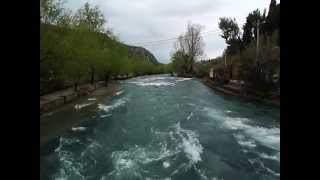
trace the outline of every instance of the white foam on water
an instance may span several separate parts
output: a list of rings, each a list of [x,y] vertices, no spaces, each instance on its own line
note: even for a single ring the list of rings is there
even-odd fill
[[[75,143],[79,143],[80,141],[79,139],[73,138],[66,138],[60,137],[59,140],[59,145],[55,150],[55,152],[59,152],[64,145],[70,145]]]
[[[85,149],[81,152],[80,157],[86,159],[88,157],[93,160],[93,163],[90,164],[96,164],[97,162],[98,161],[94,158],[90,158],[93,156],[91,155],[97,154],[95,153],[101,151],[102,147],[103,148],[101,144],[98,142],[92,139],[88,139],[91,143],[88,145],[87,145]]]
[[[114,151],[116,152],[112,152],[111,157],[113,163],[114,169],[114,170],[109,173],[108,176],[114,177],[121,177],[122,173],[128,172],[135,171],[138,167],[134,161],[130,156],[130,152],[128,151]]]
[[[114,170],[109,173],[109,176],[119,178],[121,179],[122,175],[127,174],[139,176],[144,170],[140,166],[146,165],[152,162],[157,161],[164,159],[173,155],[178,152],[167,149],[167,145],[166,142],[160,142],[159,147],[155,148],[155,145],[143,147],[136,145],[131,147],[127,150],[121,151],[115,151],[111,153],[111,158],[113,163],[114,169]],[[164,161],[163,166],[170,166],[170,163],[168,161]]]
[[[264,159],[270,159],[271,160],[280,161],[280,153],[276,153],[275,155],[269,155],[265,153],[259,153],[259,156]]]
[[[105,180],[108,179],[104,176],[103,176],[99,179],[101,180]]]
[[[163,162],[163,167],[166,168],[170,167],[170,162],[166,161]]]
[[[117,163],[118,166],[120,166],[120,168],[131,168],[134,164],[132,160],[128,159],[119,159]]]
[[[173,86],[176,84],[172,82],[170,82],[166,81],[173,78],[169,77],[148,77],[146,78],[137,78],[133,81],[129,81],[128,83],[137,84],[135,85],[142,86]]]
[[[96,98],[88,98],[89,101],[96,101]]]
[[[120,106],[124,105],[127,101],[128,100],[124,98],[120,98],[122,99],[119,99],[111,105],[98,104],[98,109],[105,110],[103,111],[108,112]]]
[[[98,109],[105,110],[103,111],[109,112],[112,108],[112,107],[110,104],[109,106],[101,104],[98,104]]]
[[[104,115],[101,115],[100,118],[110,117],[111,115],[112,114],[108,114]]]
[[[200,155],[202,152],[202,148],[195,143],[193,139],[189,139],[183,138],[183,144],[185,153],[186,153],[193,162],[197,162],[202,160]]]
[[[193,167],[195,171],[199,174],[202,180],[223,180],[223,178],[219,179],[221,178],[215,177],[207,177],[209,176],[205,174],[205,171],[203,171],[200,169],[198,169],[195,165],[191,166]]]
[[[252,138],[264,145],[270,148],[275,150],[280,151],[280,129],[278,128],[268,128],[256,126],[253,126],[245,124],[244,122],[238,119],[239,120],[229,120],[224,123],[230,128],[233,129],[239,129],[244,131],[244,133],[248,135]]]
[[[189,164],[185,163],[180,163],[180,164],[170,175],[171,177],[175,175],[176,174],[177,174],[182,171],[184,171],[184,172],[188,170],[188,168],[189,170],[192,164],[188,163]]]
[[[72,127],[71,130],[75,132],[80,131],[85,131],[86,129],[86,127]]]
[[[188,115],[187,120],[188,120],[193,116],[193,112],[192,112]]]
[[[154,178],[146,177],[145,180],[171,180],[171,178],[170,177],[160,178]]]
[[[102,148],[102,145],[97,142],[98,141],[90,140],[92,141],[88,147],[86,148],[89,149],[93,149]]]
[[[176,84],[169,82],[131,82],[129,83],[133,83],[140,86],[173,86]]]
[[[60,144],[59,142],[59,147],[55,149],[55,151],[58,155],[61,167],[59,171],[54,175],[54,179],[76,179],[83,180],[86,178],[80,173],[81,171],[82,168],[83,170],[83,165],[79,162],[77,162],[75,158],[76,158],[73,154],[66,150],[64,150],[64,146],[69,145],[74,143],[78,143],[80,141],[77,139],[71,138],[65,138],[61,137],[59,138]]]
[[[116,96],[117,96],[123,93],[124,91],[123,90],[121,91],[116,92]]]
[[[167,79],[170,77],[149,77],[142,80],[147,81],[151,81],[162,80]]]
[[[182,148],[186,155],[192,163],[196,163],[202,160],[201,157],[201,153],[203,152],[203,148],[199,141],[195,132],[191,130],[187,130],[182,128],[181,129],[180,122],[175,125],[176,131],[176,132],[180,137],[182,139],[182,143],[180,145],[181,149]]]
[[[265,167],[266,170],[270,173],[278,177],[280,177],[280,173],[277,173],[269,168]]]
[[[245,153],[248,153],[249,151],[245,149],[240,150]]]
[[[178,82],[194,79],[192,78],[178,78],[177,77],[176,82]]]
[[[212,177],[211,180],[218,180],[220,179],[216,177]],[[224,180],[222,177],[220,180]]]
[[[249,139],[246,139],[243,135],[239,134],[237,134],[233,136],[237,139],[238,144],[240,144],[242,146],[249,147],[247,148],[252,148],[256,147],[256,146],[255,142]]]
[[[246,118],[236,118],[226,117],[223,119],[225,119],[224,123],[225,127],[229,128],[230,129],[236,130],[241,129],[239,130],[243,129],[246,129],[252,127],[244,123],[244,122],[249,120]]]
[[[250,141],[238,141],[239,144],[243,146],[250,147],[248,148],[252,148],[256,147],[256,143],[255,145],[254,142]]]
[[[258,172],[262,170],[262,171],[267,172],[275,176],[280,177],[280,173],[278,173],[265,166],[263,162],[259,159],[258,158],[254,159],[249,159],[247,160],[251,163],[250,164],[254,165],[252,166],[255,167],[256,172]]]
[[[195,167],[194,168],[200,176],[202,178],[200,179],[209,180],[209,178],[199,169]]]
[[[226,113],[231,113],[233,111],[227,110]]]
[[[208,115],[214,118],[215,120],[220,122],[223,126],[224,127],[233,130],[240,130],[251,138],[259,142],[263,145],[270,148],[275,150],[280,151],[280,128],[275,127],[271,128],[264,127],[252,125],[247,124],[251,122],[251,120],[247,118],[233,117],[229,117],[225,114],[214,109],[206,108],[207,109],[204,109],[208,111]]]
[[[94,103],[86,103],[82,104],[77,104],[74,106],[76,110],[79,110],[85,107],[93,104]]]
[[[245,132],[250,135],[252,135],[250,136],[264,145],[275,150],[280,151],[280,129],[278,128],[273,128],[255,127],[251,128],[246,129]]]

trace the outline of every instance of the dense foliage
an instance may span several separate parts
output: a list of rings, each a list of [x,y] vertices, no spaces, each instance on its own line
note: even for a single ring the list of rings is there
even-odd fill
[[[271,0],[268,15],[266,15],[266,10],[262,13],[257,9],[250,13],[247,17],[244,25],[242,34],[235,20],[227,17],[220,18],[219,27],[221,29],[222,33],[221,37],[225,39],[226,44],[228,45],[223,55],[227,57],[228,61],[228,66],[218,66],[224,69],[223,73],[229,70],[233,73],[235,66],[239,72],[237,76],[220,76],[229,79],[238,79],[246,81],[246,88],[252,90],[263,92],[269,92],[279,88],[280,78],[280,4],[276,4],[276,0]],[[223,64],[225,63],[222,59],[219,64]],[[275,75],[277,78],[275,81]]]
[[[61,1],[43,0],[39,2],[41,6],[40,29],[40,95],[68,87],[73,86],[76,91],[79,84],[91,82],[94,83],[98,80],[103,80],[107,81],[112,77],[116,77],[119,75],[132,75],[130,76],[160,73],[165,72],[167,66],[161,65],[156,65],[149,61],[143,56],[129,56],[127,46],[117,41],[110,29],[105,30],[104,25],[106,21],[99,9],[96,7],[92,7],[87,3],[73,15],[70,11],[63,8]]]

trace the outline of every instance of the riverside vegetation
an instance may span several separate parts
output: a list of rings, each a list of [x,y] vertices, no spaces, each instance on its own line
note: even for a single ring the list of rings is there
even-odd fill
[[[175,50],[172,56],[172,66],[175,72],[180,76],[187,76],[191,74],[201,78],[209,78],[210,69],[213,70],[214,77],[211,77],[215,84],[219,86],[230,84],[231,80],[236,80],[244,82],[241,91],[248,94],[262,98],[271,98],[275,93],[280,95],[280,2],[278,5],[275,0],[271,0],[268,13],[264,10],[262,14],[259,9],[255,10],[248,14],[246,21],[241,30],[235,19],[230,17],[221,17],[218,24],[221,31],[221,36],[225,41],[227,46],[222,55],[219,57],[205,61],[199,61],[203,54],[203,48],[204,46],[201,35],[202,26],[195,24],[189,24],[186,33],[180,36],[175,45]]]
[[[137,47],[130,47],[120,42],[111,29],[105,28],[106,20],[102,13],[98,7],[93,7],[88,3],[74,13],[63,7],[62,1],[58,0],[40,0],[41,9],[40,26],[40,95],[46,94],[73,86],[76,92],[79,85],[87,83],[93,84],[97,81],[104,81],[108,82],[112,77],[115,78],[120,75],[131,76],[155,74],[168,72],[167,65],[161,64],[145,53],[137,53]],[[147,51],[141,47],[139,51]]]
[[[246,89],[268,93],[277,84],[268,80],[279,67],[278,42],[277,30],[268,32],[262,24],[260,50],[258,58],[260,63],[255,64],[256,57],[254,32],[249,36],[247,44],[235,21],[229,18],[222,18],[219,24],[228,45],[223,56],[207,62],[202,62],[198,59],[203,55],[202,26],[189,23],[186,34],[180,36],[175,45],[175,51],[172,55],[172,63],[166,65],[158,63],[150,52],[142,48],[129,46],[121,43],[111,30],[105,28],[106,21],[99,9],[87,3],[75,13],[64,8],[60,0],[41,0],[40,69],[40,110],[42,94],[46,96],[56,95],[52,99],[59,98],[64,102],[70,102],[66,97],[69,93],[77,97],[83,86],[91,83],[93,87],[107,84],[107,87],[100,88],[87,96],[65,106],[40,116],[40,179],[181,179],[185,180],[210,179],[243,179],[247,180],[266,179],[280,179],[280,115],[279,108],[255,102],[248,103],[236,97],[223,95],[212,91],[196,78],[184,78],[161,75],[138,77],[118,83],[110,80],[159,73],[175,73],[179,76],[206,78],[213,67],[215,75],[214,84],[228,85],[229,81],[236,79],[245,81]],[[244,30],[243,34],[254,31],[255,26],[251,24],[251,28],[244,28],[252,31]],[[68,94],[61,98],[60,88]],[[224,55],[228,55],[226,66],[224,63]],[[261,82],[266,88],[257,89]],[[256,79],[256,73],[262,76]],[[51,102],[56,107],[56,101]],[[96,81],[106,81],[102,83]]]
[[[210,70],[214,71],[214,82],[219,85],[229,84],[230,80],[237,80],[245,82],[242,91],[264,98],[269,98],[276,92],[280,92],[280,5],[275,0],[271,0],[268,13],[255,10],[248,14],[245,23],[241,29],[234,18],[228,17],[220,17],[219,27],[222,32],[221,36],[228,45],[221,56],[206,62],[198,61],[204,54],[204,45],[201,33],[203,26],[196,24],[189,23],[185,34],[180,35],[175,45],[171,58],[172,62],[168,64],[160,64],[145,48],[128,46],[120,41],[110,28],[106,28],[106,20],[98,7],[92,7],[88,2],[74,13],[64,8],[61,0],[41,0],[40,35],[40,95],[46,94],[73,86],[76,92],[79,84],[94,83],[102,80],[106,82],[121,75],[125,77],[165,73],[175,73],[179,76],[188,77],[195,76],[201,78],[208,78]]]

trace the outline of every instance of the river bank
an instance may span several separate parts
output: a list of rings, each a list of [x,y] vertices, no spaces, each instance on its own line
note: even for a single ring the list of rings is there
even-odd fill
[[[79,85],[78,90],[77,92],[74,91],[74,87],[72,87],[57,91],[47,94],[40,96],[40,116],[45,113],[47,113],[72,102],[84,96],[86,96],[90,95],[98,89],[103,88],[103,87],[112,90],[113,86],[109,87],[109,85],[113,85],[117,84],[119,80],[125,80],[137,77],[142,77],[148,75],[137,75],[135,76],[131,74],[129,75],[119,75],[116,77],[111,77],[111,79],[108,83],[108,86],[106,86],[105,81],[99,81],[92,85],[93,84],[85,84]]]
[[[106,100],[110,100],[114,96],[115,96],[120,89],[119,82],[115,81],[110,81],[107,86],[101,83],[96,85],[96,88],[91,85],[82,85],[81,88],[86,89],[88,94],[84,94],[80,95],[75,93],[72,89],[68,89],[50,94],[45,96],[47,97],[40,100],[40,109],[45,107],[47,111],[43,111],[40,115],[40,147],[56,137],[60,136],[69,130],[77,126],[80,122],[78,118],[73,118],[75,113],[80,112],[82,108],[86,108],[91,105],[100,101],[100,99]],[[69,111],[73,108],[74,114],[65,114],[65,116],[70,116],[70,119],[67,121],[62,121],[52,120],[51,116],[57,112],[62,111]],[[82,89],[82,94],[84,91]]]
[[[88,84],[84,84],[79,86],[79,90],[76,92],[71,88],[66,89],[45,95],[40,97],[40,147],[46,145],[57,137],[61,136],[69,131],[81,131],[82,127],[78,128],[77,127],[81,122],[78,117],[79,113],[81,114],[82,109],[89,109],[92,104],[107,103],[115,96],[121,93],[120,85],[120,81],[136,77],[137,76],[120,76],[109,81],[107,87],[104,81],[97,82],[95,85]],[[65,113],[61,113],[61,118],[54,120],[50,117],[55,116],[56,112],[67,112]],[[62,120],[66,117],[70,117],[68,121]],[[53,143],[49,143],[49,145]]]
[[[69,103],[73,102],[81,97],[90,95],[98,89],[103,88],[103,87],[112,90],[114,85],[116,84],[118,80],[124,80],[129,79],[135,77],[133,76],[127,76],[123,75],[123,76],[119,75],[118,77],[112,77],[112,78],[109,83],[108,81],[108,85],[107,87],[105,81],[101,81],[97,82],[94,84],[83,84],[78,87],[78,92],[74,91],[74,87],[67,88],[62,90],[53,92],[45,95],[40,96],[40,115],[49,112]],[[109,85],[113,85],[110,88]]]
[[[280,100],[279,98],[275,99],[264,99],[253,95],[245,94],[242,92],[240,88],[232,86],[233,85],[215,85],[215,84],[212,80],[205,78],[201,79],[201,81],[207,86],[219,92],[229,95],[237,96],[243,98],[250,100],[262,102],[268,104],[274,105],[275,106],[280,107]]]

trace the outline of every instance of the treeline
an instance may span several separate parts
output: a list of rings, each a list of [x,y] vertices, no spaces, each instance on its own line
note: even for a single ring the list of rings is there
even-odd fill
[[[228,17],[220,18],[219,27],[221,29],[222,33],[221,37],[224,38],[227,46],[221,58],[217,58],[218,63],[213,66],[220,75],[222,82],[228,82],[228,80],[233,79],[244,80],[246,84],[245,89],[268,93],[280,87],[280,2],[278,5],[275,0],[271,0],[268,13],[267,15],[265,9],[263,13],[256,9],[247,16],[246,21],[241,30],[238,25],[235,19]]]
[[[88,2],[74,14],[70,10],[63,8],[61,1],[47,0],[41,0],[40,35],[40,95],[68,87],[74,86],[74,88],[77,92],[79,84],[88,83],[94,83],[101,80],[108,82],[111,78],[115,78],[120,75],[132,76],[161,73],[166,72],[166,65],[156,65],[151,62],[144,56],[133,56],[128,54],[128,48],[123,44],[119,42],[117,37],[113,34],[111,30],[104,28],[106,21],[98,7],[91,7]]]
[[[177,73],[178,76],[186,77],[190,77],[196,75],[195,64],[198,58],[202,56],[204,52],[203,47],[204,49],[204,43],[200,33],[203,28],[201,25],[189,23],[186,30],[185,34],[180,35],[178,38],[177,42],[175,42],[175,48],[173,53],[171,56],[171,70]]]

